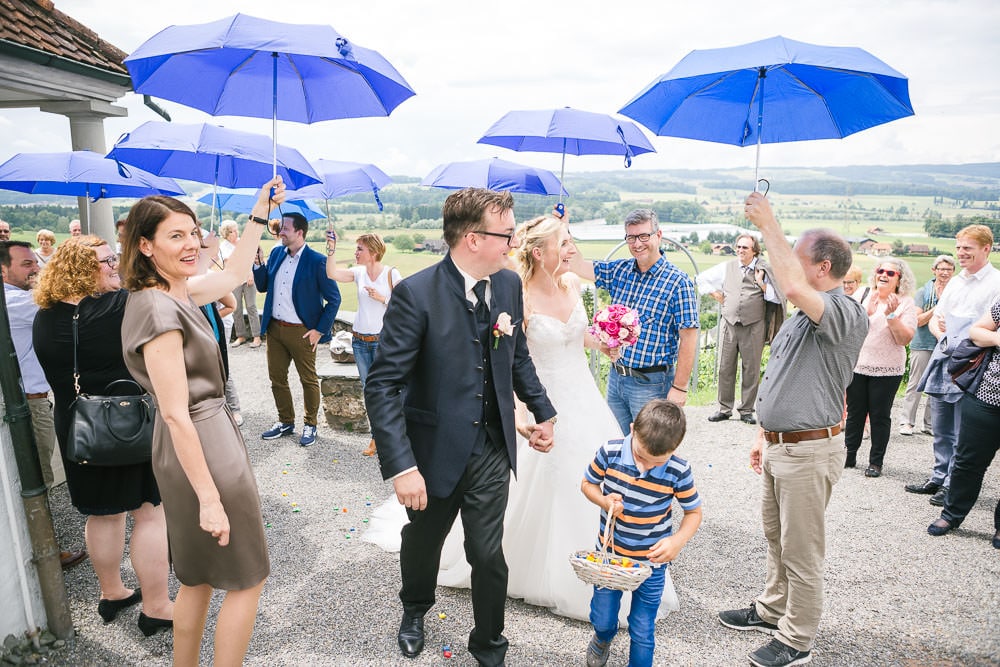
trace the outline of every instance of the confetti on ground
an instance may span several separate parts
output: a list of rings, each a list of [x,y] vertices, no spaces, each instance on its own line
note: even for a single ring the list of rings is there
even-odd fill
[[[441,620],[443,620],[447,618],[447,615],[444,613],[442,612],[438,614],[438,615]]]
[[[291,511],[294,513],[299,513],[301,510],[299,508],[295,508]]]
[[[287,492],[283,492],[281,493],[282,497],[287,497]]]

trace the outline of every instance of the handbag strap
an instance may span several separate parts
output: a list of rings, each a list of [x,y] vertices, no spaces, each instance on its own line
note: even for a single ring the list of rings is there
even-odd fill
[[[79,382],[80,375],[78,365],[78,335],[79,323],[78,325],[79,315],[80,303],[77,303],[72,320],[73,340],[73,371],[74,387],[76,396],[80,396],[81,392]]]

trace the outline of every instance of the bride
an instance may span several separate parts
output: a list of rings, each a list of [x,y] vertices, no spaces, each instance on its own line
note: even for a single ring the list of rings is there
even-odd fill
[[[599,526],[599,511],[580,492],[584,471],[603,442],[623,436],[617,422],[608,408],[590,372],[584,348],[598,348],[599,343],[587,333],[588,322],[580,295],[580,280],[569,271],[570,260],[577,254],[565,221],[543,216],[524,223],[518,231],[520,242],[516,257],[524,288],[526,339],[537,374],[560,417],[555,427],[555,447],[544,455],[528,447],[524,437],[518,439],[517,477],[511,484],[502,543],[509,570],[508,597],[519,598],[530,604],[547,607],[556,614],[588,621],[592,587],[577,579],[567,558],[575,550],[594,548]],[[390,551],[399,551],[400,529],[407,519],[403,508],[393,496],[374,512],[363,539]],[[462,526],[458,518],[443,547],[438,585],[469,588],[471,570],[464,556]],[[679,608],[668,571],[660,610],[664,613]],[[517,427],[522,436],[528,433],[530,414],[519,409]],[[627,605],[623,603],[622,620],[628,613]]]

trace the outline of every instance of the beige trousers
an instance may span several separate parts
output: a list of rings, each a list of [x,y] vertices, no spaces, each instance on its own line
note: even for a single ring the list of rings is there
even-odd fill
[[[767,559],[767,578],[764,592],[756,601],[757,614],[765,621],[779,626],[775,636],[784,643],[800,651],[811,650],[823,608],[823,580],[825,549],[825,511],[834,486],[842,475],[846,454],[843,433],[834,437],[791,444],[766,444],[763,467],[762,522],[768,544]]]
[[[43,480],[47,488],[51,488],[65,481],[65,473],[63,468],[61,454],[56,445],[56,439],[52,411],[52,404],[48,398],[27,399],[32,421],[32,425],[40,461]]]

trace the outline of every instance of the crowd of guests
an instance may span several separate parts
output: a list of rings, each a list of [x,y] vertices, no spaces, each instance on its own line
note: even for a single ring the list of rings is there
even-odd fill
[[[674,454],[685,433],[683,406],[696,359],[699,321],[695,282],[665,258],[656,212],[637,208],[623,223],[629,260],[589,261],[576,251],[561,212],[515,226],[510,198],[474,188],[458,192],[445,203],[444,230],[450,252],[440,264],[408,278],[382,262],[387,248],[377,233],[358,236],[351,268],[337,266],[337,235],[328,231],[326,257],[304,243],[309,224],[299,213],[281,214],[273,232],[279,241],[266,259],[258,244],[285,195],[279,178],[264,185],[242,235],[234,221],[223,221],[219,239],[204,234],[192,209],[172,197],[146,197],[118,222],[118,249],[74,225],[62,245],[48,229],[37,232],[36,243],[11,242],[8,224],[0,220],[0,258],[14,336],[34,418],[45,484],[54,484],[53,460],[63,465],[72,505],[86,516],[85,542],[101,589],[96,611],[106,623],[141,602],[137,625],[146,636],[173,628],[175,664],[197,664],[213,590],[227,591],[215,630],[214,661],[238,665],[246,653],[261,592],[270,570],[257,490],[243,438],[239,402],[228,370],[227,347],[265,347],[277,421],[259,436],[268,441],[296,433],[296,413],[287,373],[294,362],[305,397],[300,446],[316,443],[320,400],[315,354],[328,339],[340,304],[339,283],[354,282],[359,296],[352,343],[373,429],[370,446],[407,516],[386,519],[390,533],[402,534],[399,649],[408,658],[423,651],[423,623],[439,579],[471,588],[476,621],[468,646],[481,665],[504,662],[503,603],[508,594],[594,624],[594,635],[584,654],[588,665],[605,665],[620,622],[629,625],[630,665],[652,664],[655,618],[676,605],[667,567],[698,529],[701,503],[687,462]],[[956,236],[956,256],[935,257],[930,280],[919,286],[905,260],[883,256],[867,277],[853,263],[848,243],[828,230],[809,230],[790,246],[766,198],[755,193],[745,200],[745,215],[759,232],[736,238],[737,258],[700,277],[697,287],[721,303],[718,423],[733,415],[758,428],[749,463],[763,478],[762,516],[768,547],[766,586],[752,606],[718,613],[726,628],[762,631],[775,637],[748,657],[757,666],[808,663],[823,606],[824,510],[844,469],[854,468],[870,428],[867,478],[882,477],[892,432],[892,409],[905,372],[910,376],[899,416],[899,435],[913,435],[922,393],[928,397],[921,430],[933,434],[934,466],[927,480],[904,487],[943,508],[927,532],[938,537],[960,526],[976,501],[998,445],[992,435],[1000,424],[1000,356],[994,357],[972,397],[952,385],[946,367],[950,351],[966,336],[982,347],[1000,346],[1000,273],[988,261],[994,238],[988,227],[971,224]],[[132,378],[157,398],[158,423],[151,462],[117,467],[84,466],[65,459],[72,400],[78,392],[100,394],[111,381]],[[563,555],[587,521],[575,498],[600,507],[599,537],[610,537],[615,553],[651,563],[653,573],[622,610],[620,592],[583,589],[539,573],[535,558],[527,584],[511,556],[534,547]],[[614,351],[584,333],[579,278],[591,281],[640,314],[643,332],[636,344]],[[612,360],[605,408],[589,377],[562,388],[557,379],[575,371],[584,347],[598,349]],[[467,327],[479,345],[466,354],[436,344],[442,328]],[[139,586],[127,586],[121,575],[127,514],[135,521],[128,550]],[[459,512],[466,546],[450,555],[445,541]],[[173,602],[166,591],[170,567],[182,586]],[[580,441],[599,431],[605,435],[597,452]],[[670,512],[675,498],[684,515],[675,534]],[[766,343],[773,349],[763,380],[759,363]],[[1000,550],[1000,502],[992,545]],[[504,268],[516,269],[521,281],[509,281]],[[509,472],[520,464],[522,473],[512,486]],[[26,320],[28,335],[17,335],[14,326]],[[267,295],[258,315],[256,292]]]

